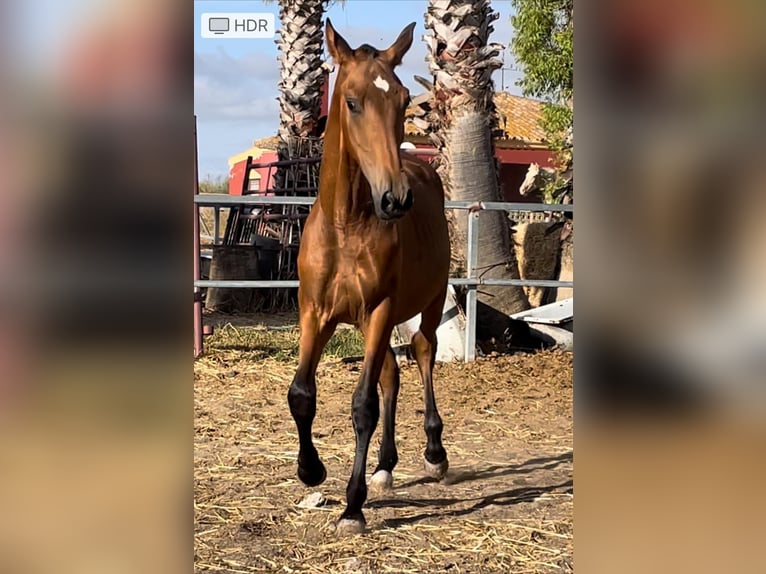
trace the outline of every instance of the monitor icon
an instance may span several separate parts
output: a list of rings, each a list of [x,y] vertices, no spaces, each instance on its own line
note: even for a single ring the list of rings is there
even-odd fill
[[[224,33],[229,31],[229,18],[215,17],[211,17],[208,21],[209,30],[215,34],[219,35],[223,35]]]

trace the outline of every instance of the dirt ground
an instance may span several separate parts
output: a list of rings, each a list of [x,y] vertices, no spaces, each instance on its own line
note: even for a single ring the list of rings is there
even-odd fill
[[[434,380],[437,403],[444,422],[443,440],[451,466],[445,481],[438,483],[424,478],[422,453],[424,448],[422,389],[414,362],[402,366],[396,435],[399,458],[391,493],[369,498],[365,507],[368,530],[364,535],[338,539],[332,529],[345,503],[345,490],[352,466],[354,437],[350,419],[351,395],[362,365],[326,355],[318,370],[318,407],[314,429],[315,443],[328,472],[327,481],[315,489],[303,486],[296,477],[297,434],[285,398],[295,369],[294,332],[266,331],[258,318],[234,329],[237,337],[218,335],[207,341],[206,354],[195,362],[195,572],[328,572],[347,573],[404,572],[572,572],[573,449],[572,434],[572,353],[554,351],[482,358],[471,364],[437,364]],[[304,496],[319,490],[329,502],[320,508],[305,509],[296,505]],[[281,342],[285,353],[242,335],[248,329]],[[368,473],[375,468],[380,425],[371,445]]]

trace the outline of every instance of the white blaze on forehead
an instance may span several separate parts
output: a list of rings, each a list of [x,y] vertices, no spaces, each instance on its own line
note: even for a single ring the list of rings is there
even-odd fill
[[[374,82],[374,85],[385,92],[388,92],[389,88],[389,86],[388,82],[379,75],[378,75]]]

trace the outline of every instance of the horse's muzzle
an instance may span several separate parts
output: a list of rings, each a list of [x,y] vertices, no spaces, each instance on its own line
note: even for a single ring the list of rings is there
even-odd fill
[[[413,194],[411,189],[408,189],[403,200],[396,197],[391,190],[386,191],[381,197],[380,210],[378,214],[381,219],[389,220],[401,218],[406,212],[410,210],[413,204]]]

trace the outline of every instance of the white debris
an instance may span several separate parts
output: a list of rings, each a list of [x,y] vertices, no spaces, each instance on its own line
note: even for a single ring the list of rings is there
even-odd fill
[[[323,494],[318,491],[308,495],[301,500],[298,504],[299,507],[304,508],[317,508],[325,505],[327,501]]]

